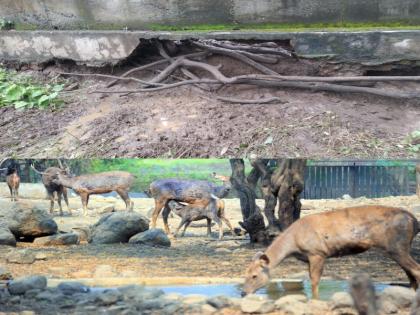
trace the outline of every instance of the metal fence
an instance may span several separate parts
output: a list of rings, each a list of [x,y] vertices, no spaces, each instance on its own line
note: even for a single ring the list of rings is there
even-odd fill
[[[328,163],[322,163],[307,166],[305,172],[305,188],[303,198],[308,199],[318,199],[339,198],[346,194],[354,198],[364,196],[371,198],[399,195],[409,195],[415,193],[415,186],[411,181],[410,169],[407,165],[403,166],[393,166],[371,165],[363,161],[357,162],[339,163],[343,165],[328,165]]]

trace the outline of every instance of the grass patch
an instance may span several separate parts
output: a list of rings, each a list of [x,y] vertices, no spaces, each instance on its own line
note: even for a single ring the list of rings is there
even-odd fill
[[[42,85],[33,81],[32,79],[26,76],[18,75],[16,73],[0,68],[0,107],[13,107],[20,110],[26,109],[37,108],[41,109],[53,107],[54,108],[62,104],[63,102],[59,97],[59,92],[63,89],[64,85],[60,84],[50,84]]]

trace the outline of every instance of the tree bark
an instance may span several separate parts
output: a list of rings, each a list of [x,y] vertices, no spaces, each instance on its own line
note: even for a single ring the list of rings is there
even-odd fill
[[[237,192],[240,200],[240,204],[242,213],[243,221],[238,224],[249,233],[251,243],[261,243],[265,242],[267,238],[266,236],[264,219],[259,208],[256,204],[256,194],[253,185],[250,185],[245,175],[245,164],[243,159],[231,159],[230,162],[232,170],[231,182],[233,187]]]

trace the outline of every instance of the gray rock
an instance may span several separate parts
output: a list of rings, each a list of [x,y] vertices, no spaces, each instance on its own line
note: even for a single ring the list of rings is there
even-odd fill
[[[38,205],[28,201],[13,202],[1,200],[0,203],[0,222],[9,228],[9,229],[16,238],[23,237],[39,237],[49,235],[57,234],[57,224],[52,218],[46,210],[43,205]]]
[[[135,235],[130,238],[129,243],[134,244],[140,244],[152,246],[156,246],[169,247],[171,246],[171,241],[162,229],[152,229],[144,232],[139,233]]]
[[[342,197],[343,200],[352,200],[353,198],[348,194],[344,194]]]
[[[349,293],[345,292],[337,292],[333,294],[333,295],[330,302],[332,307],[332,309],[344,308],[348,307],[352,307],[354,306],[354,302],[353,299]]]
[[[385,299],[386,300],[381,300],[380,298],[379,305],[379,309],[381,313],[386,314],[394,314],[398,313],[399,310],[397,306],[390,301]]]
[[[216,254],[230,254],[233,252],[230,249],[226,248],[216,248],[215,251]]]
[[[411,307],[410,315],[420,315],[420,289],[418,289],[416,293],[416,295]]]
[[[217,310],[216,308],[208,304],[205,304],[201,306],[200,314],[207,315],[207,314],[209,315],[214,314]]]
[[[207,298],[207,303],[217,309],[219,309],[232,305],[232,303],[229,298],[228,298],[224,296],[215,296],[217,297],[212,297],[208,299]]]
[[[125,212],[119,212],[107,214],[101,217],[101,218],[96,224],[91,227],[91,232],[88,239],[89,243],[101,244],[122,243],[127,243],[132,236],[149,229],[149,220],[145,217],[137,213],[124,211]]]
[[[45,290],[36,295],[36,299],[39,301],[43,301],[56,304],[63,301],[65,295],[60,292],[57,292],[53,290]]]
[[[405,287],[397,286],[390,286],[386,288],[385,288],[380,297],[381,302],[383,302],[387,300],[393,304],[398,308],[402,308],[410,306],[415,297],[415,292],[411,289]]]
[[[188,305],[203,304],[207,302],[207,298],[205,295],[197,294],[191,294],[186,296],[185,296],[183,300],[182,301],[183,303]]]
[[[16,244],[16,239],[12,232],[10,230],[6,225],[5,223],[0,223],[0,245],[14,246],[15,248]]]
[[[47,281],[46,277],[42,276],[31,276],[29,277],[21,278],[19,279],[10,281],[8,285],[8,289],[11,294],[16,295],[21,295],[26,293],[24,292],[34,289],[38,289],[42,290],[46,288],[47,282]]]
[[[116,212],[115,207],[113,206],[106,206],[99,208],[97,211],[97,213],[101,215],[104,214]]]
[[[105,306],[112,305],[123,299],[123,297],[122,293],[118,290],[114,289],[109,289],[111,290],[106,290],[102,292],[97,295],[97,304]]]
[[[33,253],[26,250],[15,250],[13,251],[8,253],[5,258],[8,263],[23,264],[31,264],[35,262],[36,258],[34,254]]]
[[[307,298],[305,295],[301,294],[294,294],[290,295],[287,295],[282,297],[275,301],[275,305],[276,309],[283,310],[284,310],[289,307],[287,306],[293,305],[297,303],[303,303],[307,302]]]
[[[255,294],[250,294],[241,300],[240,308],[241,306],[241,311],[245,313],[260,313],[262,314],[272,312],[275,308],[275,306],[273,302],[262,296],[254,295]]]
[[[72,295],[76,293],[86,293],[90,292],[90,288],[81,283],[77,282],[63,282],[59,284],[57,288],[65,295]]]
[[[74,245],[79,244],[80,240],[79,239],[79,235],[76,233],[62,233],[64,234],[59,234],[37,238],[35,239],[33,243],[37,245],[49,246],[62,245]]]

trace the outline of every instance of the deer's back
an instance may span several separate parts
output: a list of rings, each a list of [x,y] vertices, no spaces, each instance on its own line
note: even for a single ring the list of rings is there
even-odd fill
[[[187,201],[191,200],[209,198],[214,192],[216,186],[210,182],[207,181],[195,180],[164,179],[155,181],[150,185],[150,193],[153,198],[161,198],[172,199],[180,201]]]

